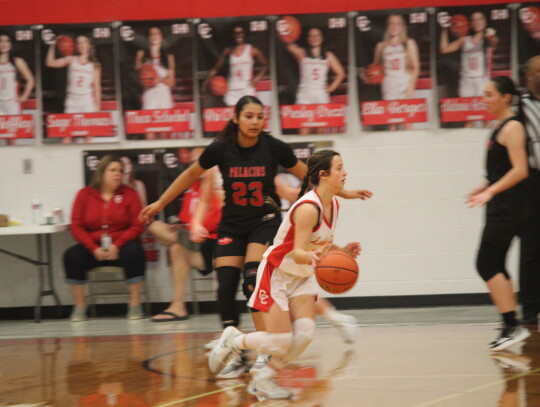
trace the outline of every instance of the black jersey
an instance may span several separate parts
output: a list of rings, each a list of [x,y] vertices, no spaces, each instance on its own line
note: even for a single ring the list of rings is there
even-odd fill
[[[225,204],[223,210],[222,222],[229,224],[233,223],[248,222],[259,220],[263,221],[275,217],[268,214],[274,214],[280,217],[279,210],[274,206],[267,203],[265,199],[269,197],[279,206],[280,200],[276,193],[274,181],[279,165],[290,168],[297,164],[297,159],[292,150],[287,144],[263,132],[259,137],[258,143],[252,147],[242,148],[236,142],[230,143],[217,140],[210,144],[200,156],[199,163],[206,170],[218,164],[223,180],[223,186],[225,193]]]
[[[506,173],[512,169],[512,164],[510,160],[507,148],[497,141],[497,136],[502,128],[510,121],[514,120],[519,121],[516,115],[502,122],[499,127],[494,130],[489,141],[488,146],[486,169],[487,171],[487,179],[491,185],[501,179]]]

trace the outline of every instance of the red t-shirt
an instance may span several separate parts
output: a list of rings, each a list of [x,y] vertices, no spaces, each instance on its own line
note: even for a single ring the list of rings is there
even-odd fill
[[[123,246],[126,242],[139,239],[145,226],[137,219],[142,206],[137,193],[133,188],[122,184],[117,190],[109,202],[105,201],[97,189],[90,187],[85,187],[78,192],[73,205],[71,216],[71,232],[75,239],[93,253],[99,247],[104,225],[108,226],[107,230],[112,239],[112,243],[118,247]]]
[[[199,179],[189,188],[185,191],[184,196],[178,217],[181,223],[188,229],[190,228],[191,219],[195,211],[196,206],[200,199],[200,193],[201,179]],[[213,192],[212,194],[211,203],[202,225],[209,231],[209,238],[213,239],[217,239],[217,231],[221,218],[222,211],[221,208],[222,204],[221,199],[217,193]]]

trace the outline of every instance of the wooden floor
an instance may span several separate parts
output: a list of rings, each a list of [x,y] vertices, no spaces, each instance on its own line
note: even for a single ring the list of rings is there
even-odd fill
[[[122,335],[0,339],[0,406],[53,406],[57,407],[92,406],[264,406],[445,407],[540,407],[540,333],[534,331],[525,344],[516,346],[509,351],[491,354],[486,350],[486,344],[497,335],[495,323],[481,324],[452,324],[370,325],[360,327],[355,345],[344,345],[333,328],[318,326],[315,340],[301,357],[280,374],[278,383],[294,391],[294,400],[258,401],[246,392],[249,374],[240,379],[215,381],[207,366],[207,356],[202,346],[212,338],[212,332],[186,332]],[[5,323],[0,328],[5,333]]]

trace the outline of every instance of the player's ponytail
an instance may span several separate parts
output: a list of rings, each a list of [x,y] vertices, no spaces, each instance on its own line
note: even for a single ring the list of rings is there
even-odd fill
[[[510,78],[506,76],[496,76],[491,80],[497,91],[504,95],[504,94],[508,94],[512,96],[511,100],[510,105],[515,105],[519,99],[520,93],[516,86],[514,81]]]
[[[307,172],[303,180],[300,192],[298,198],[299,198],[314,187],[318,185],[320,180],[321,171],[329,174],[333,157],[340,154],[332,150],[321,150],[312,154],[307,161]]]

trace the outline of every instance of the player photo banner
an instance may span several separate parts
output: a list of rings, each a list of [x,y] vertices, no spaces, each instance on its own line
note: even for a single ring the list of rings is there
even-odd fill
[[[37,103],[35,93],[35,52],[34,31],[28,26],[14,26],[10,27],[0,27],[0,145],[11,145],[34,144],[35,116],[37,112]]]
[[[63,143],[80,142],[113,142],[118,140],[117,133],[119,116],[116,89],[114,39],[115,33],[110,23],[67,25],[46,26],[38,33],[41,45],[42,87],[42,101],[46,142],[59,141]]]
[[[143,207],[149,203],[156,201],[158,197],[160,174],[161,169],[159,164],[161,160],[161,153],[157,152],[153,149],[130,149],[128,150],[101,150],[83,151],[83,165],[85,181],[85,186],[90,183],[93,172],[97,168],[100,159],[106,155],[112,154],[119,157],[123,167],[122,180],[123,184],[130,186],[136,191]],[[154,262],[158,260],[159,252],[157,242],[153,236],[145,232],[141,238],[145,252],[146,261]]]
[[[346,108],[348,100],[347,87],[348,45],[348,21],[345,14],[335,14],[285,15],[278,17],[276,24],[276,51],[278,94],[280,109],[281,127],[284,134],[343,133],[346,128]]]
[[[360,11],[354,18],[355,43],[358,91],[362,124],[370,130],[393,130],[416,129],[429,127],[429,107],[432,96],[432,85],[430,57],[430,14],[425,8],[413,8],[415,9]]]
[[[173,21],[156,21],[126,22],[120,27],[121,85],[126,135],[127,139],[184,139],[193,137],[193,127],[195,112],[193,90],[193,51],[192,24],[186,20],[175,20]]]
[[[498,76],[511,76],[511,28],[510,9],[505,5],[498,5],[436,8],[436,20],[437,78],[439,93],[439,108],[441,127],[485,127],[493,117],[486,112],[482,99],[485,84],[492,78]]]
[[[540,2],[532,3],[523,4],[518,10],[517,34],[519,47],[518,46],[519,78],[520,84],[523,88],[527,87],[524,68],[527,61],[531,58],[540,54]]]
[[[196,25],[197,35],[198,70],[197,74],[202,115],[202,129],[205,137],[214,137],[215,133],[222,130],[234,112],[234,106],[240,98],[247,95],[256,96],[265,106],[266,129],[268,129],[268,123],[272,98],[271,92],[272,88],[270,77],[269,48],[270,39],[269,32],[269,20],[265,17],[241,17],[200,20]]]

